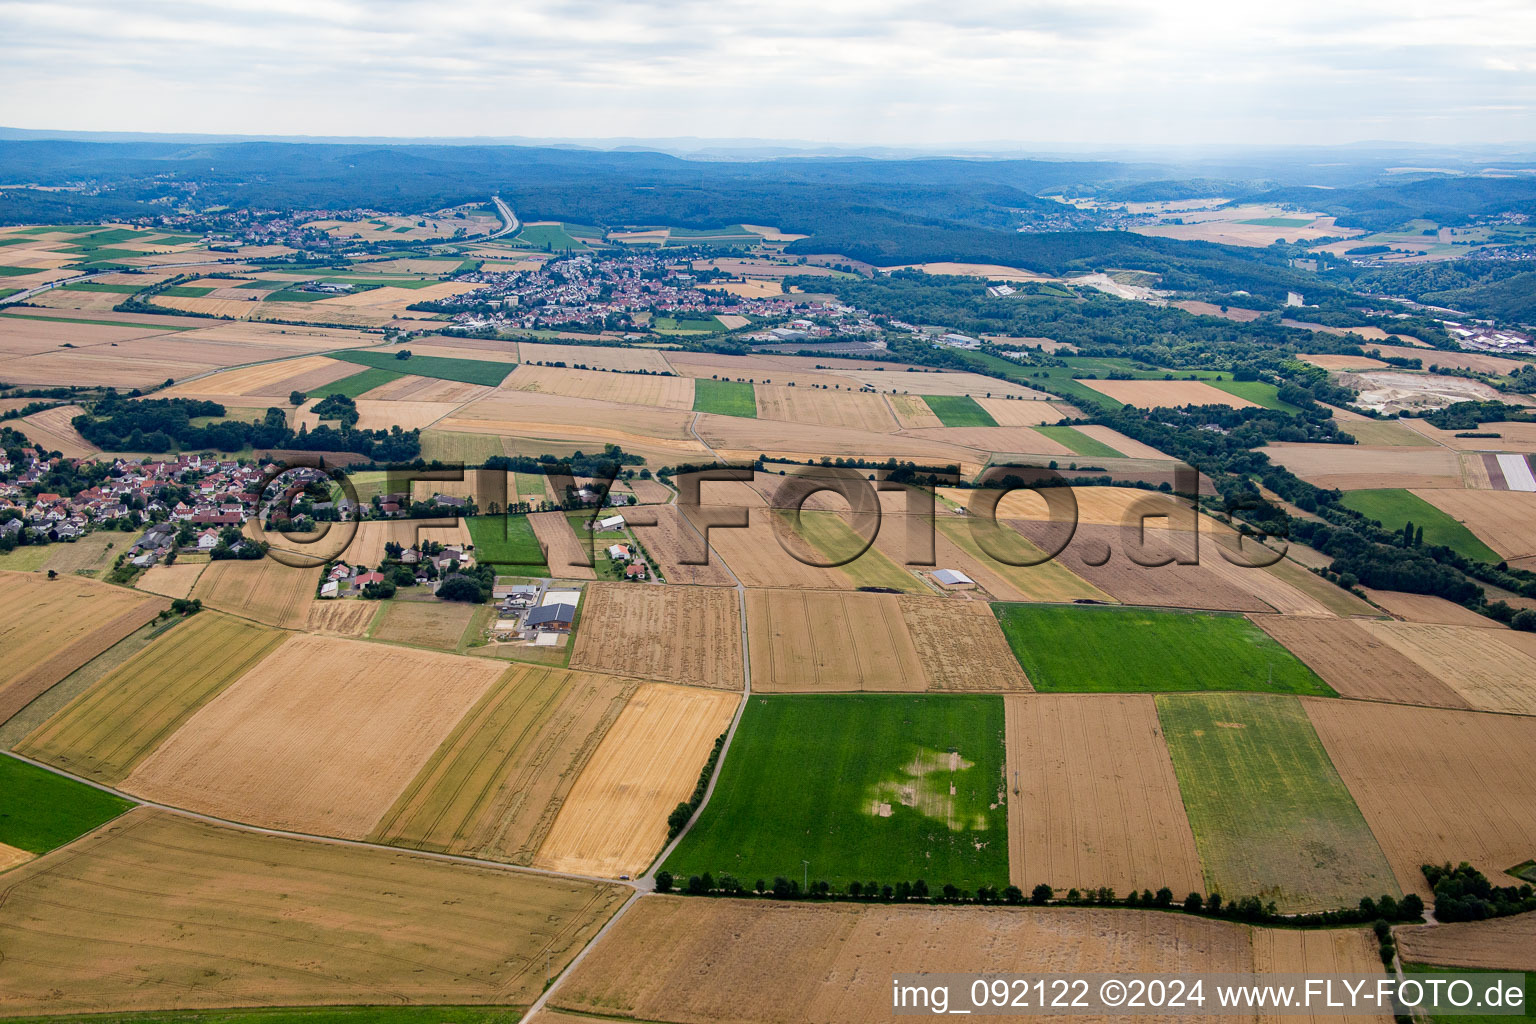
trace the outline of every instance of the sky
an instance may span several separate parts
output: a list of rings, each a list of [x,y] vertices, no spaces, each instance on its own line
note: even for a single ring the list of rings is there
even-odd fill
[[[1531,0],[1140,0],[678,0],[619,2],[540,0],[220,0],[216,4],[177,0],[0,0],[5,56],[0,62],[0,126],[105,131],[356,136],[680,137],[786,139],[859,146],[957,147],[976,144],[1030,147],[1285,145],[1389,140],[1451,144],[1536,142],[1536,3]]]

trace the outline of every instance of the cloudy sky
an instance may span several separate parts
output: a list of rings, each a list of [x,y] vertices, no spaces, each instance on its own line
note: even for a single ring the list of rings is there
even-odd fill
[[[0,124],[21,128],[316,135],[763,138],[858,144],[931,145],[1012,142],[1026,146],[1345,142],[1376,140],[1459,143],[1536,141],[1536,3],[1531,0],[1014,0],[677,0],[625,2],[582,0],[217,0],[0,0],[6,58],[0,62]]]

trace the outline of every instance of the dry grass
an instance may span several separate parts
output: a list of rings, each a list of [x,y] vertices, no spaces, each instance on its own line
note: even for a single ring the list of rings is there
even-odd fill
[[[46,690],[156,616],[170,602],[69,575],[51,581],[39,574],[0,571],[0,648],[6,655],[0,666],[0,722],[4,722]]]
[[[1005,697],[1010,881],[1027,891],[1043,881],[1058,889],[1109,887],[1122,891],[1168,886],[1178,893],[1203,890],[1201,865],[1151,695],[1033,694]]]
[[[213,612],[202,613],[175,627],[107,675],[25,738],[16,748],[28,756],[106,784],[118,783],[196,712],[282,644],[285,634]]]
[[[459,720],[499,676],[502,667],[483,660],[342,639],[301,636],[292,639],[198,711],[133,772],[122,788],[149,798],[229,818],[295,831],[364,838]]]
[[[552,973],[563,968],[625,899],[619,887],[437,861],[403,853],[356,849],[221,827],[159,812],[138,809],[91,834],[64,855],[40,859],[6,874],[0,924],[9,963],[28,965],[0,987],[0,1013],[22,1014],[335,1004],[530,1004],[543,989],[546,956]]]
[[[1249,929],[1239,925],[1181,915],[1109,910],[912,907],[697,899],[649,894],[636,904],[561,986],[551,1001],[558,1009],[638,1020],[704,1024],[727,1020],[741,1024],[871,1024],[892,1019],[890,977],[904,971],[1008,973],[1043,972],[1248,972],[1254,963]]]
[[[156,565],[145,571],[135,582],[136,589],[174,599],[184,599],[190,596],[191,591],[203,571],[206,567],[206,563],[180,563],[171,565]]]
[[[209,563],[193,588],[192,595],[206,606],[282,628],[299,629],[306,625],[310,603],[314,597],[320,574],[319,567],[304,569],[287,566],[270,557],[257,560],[226,559]]]
[[[370,837],[375,841],[419,849],[528,864],[544,840],[569,793],[638,684],[601,675],[526,666],[512,667],[461,721],[377,825]]]
[[[1463,626],[1403,623],[1387,621],[1362,621],[1361,626],[1379,640],[1393,647],[1428,673],[1442,680],[1474,708],[1518,714],[1536,715],[1536,661],[1515,648],[1499,642],[1497,631]]]
[[[1421,864],[1468,861],[1499,884],[1519,884],[1503,872],[1529,859],[1536,846],[1536,773],[1531,772],[1530,753],[1536,746],[1536,720],[1513,716],[1340,700],[1304,699],[1305,706],[1320,739],[1379,842],[1402,889],[1432,895],[1420,869]]]
[[[385,610],[382,618],[372,631],[372,639],[451,651],[456,648],[474,613],[472,605],[436,600],[413,600],[395,599],[385,603]]]
[[[715,740],[726,728],[737,707],[737,695],[654,683],[640,686],[599,745],[590,762],[575,783],[534,860],[534,865],[555,870],[610,876],[641,874],[660,850],[667,835],[667,814],[690,794]]]
[[[736,593],[717,588],[607,583],[589,585],[581,611],[582,619],[570,665],[576,669],[736,690],[742,685],[741,621]]]
[[[1251,615],[1253,621],[1303,661],[1343,697],[1452,708],[1471,708],[1470,704],[1437,677],[1359,624],[1348,620],[1303,618],[1274,615]]]

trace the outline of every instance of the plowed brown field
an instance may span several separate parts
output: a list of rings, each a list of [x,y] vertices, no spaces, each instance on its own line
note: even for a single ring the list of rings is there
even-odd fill
[[[576,669],[737,690],[742,684],[741,621],[736,593],[715,588],[606,583],[589,586],[582,610],[582,619],[570,665]]]
[[[1167,886],[1180,894],[1204,889],[1200,861],[1151,695],[1035,694],[1005,697],[1010,868],[1010,881],[1027,891],[1043,881],[1059,889],[1109,886],[1119,891]]]
[[[1344,697],[1441,707],[1468,709],[1472,706],[1444,682],[1356,623],[1348,620],[1305,618],[1271,615],[1250,615],[1251,620],[1298,657]]]
[[[1499,884],[1518,884],[1502,872],[1530,858],[1536,846],[1536,773],[1531,772],[1530,753],[1536,746],[1536,719],[1468,711],[1429,709],[1374,703],[1306,698],[1303,703],[1329,755],[1381,845],[1404,892],[1415,891],[1427,899],[1431,894],[1420,868],[1421,864],[1468,861]]]

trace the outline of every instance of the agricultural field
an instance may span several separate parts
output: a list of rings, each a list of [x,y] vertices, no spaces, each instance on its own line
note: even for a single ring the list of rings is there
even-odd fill
[[[700,873],[729,874],[751,885],[758,877],[799,876],[807,859],[809,877],[843,887],[853,880],[887,883],[923,878],[935,889],[948,882],[972,890],[979,885],[1005,886],[1008,873],[1007,811],[1003,785],[1004,726],[1002,698],[978,695],[814,695],[751,696],[709,804],[663,867],[683,878]]]
[[[379,602],[363,600],[317,600],[311,604],[307,615],[306,630],[313,633],[357,637],[364,636],[376,615],[382,609]]]
[[[291,629],[303,628],[319,582],[320,566],[306,569],[288,566],[269,556],[256,560],[225,559],[209,563],[193,587],[191,597],[201,600],[205,606],[270,625]]]
[[[1354,491],[1373,489],[1457,488],[1463,487],[1463,471],[1457,453],[1448,449],[1400,446],[1373,447],[1361,445],[1314,444],[1274,442],[1264,448],[1268,458],[1318,487]]]
[[[562,362],[571,368],[602,370],[621,372],[649,372],[659,374],[671,374],[673,370],[662,353],[648,349],[566,344],[542,344],[523,340],[516,345],[519,360],[526,364],[547,364]]]
[[[923,566],[918,561],[914,567],[959,569],[995,600],[1065,602],[1084,600],[1111,602],[1113,598],[1056,560],[1040,561],[1044,553],[1020,535],[1005,528],[996,531],[988,542],[992,549],[1015,561],[1038,561],[1032,565],[1012,565],[994,558],[983,548],[974,535],[971,522],[940,518],[935,522],[933,566]],[[908,539],[893,518],[886,518],[874,546],[898,565],[909,564],[925,555],[920,551],[908,551]]]
[[[1536,494],[1520,491],[1459,491],[1439,490],[1419,492],[1415,496],[1432,505],[1436,513],[1450,519],[1461,532],[1470,532],[1476,545],[1484,550],[1491,548],[1498,555],[1489,561],[1508,560],[1521,567],[1529,568],[1528,560],[1536,556],[1536,501]],[[1430,528],[1425,526],[1425,542],[1430,543]],[[1415,525],[1421,521],[1415,516]]]
[[[1478,561],[1497,562],[1501,557],[1460,521],[1414,492],[1399,488],[1349,491],[1344,494],[1341,504],[1381,523],[1386,529],[1400,531],[1409,522],[1424,530],[1423,543],[1429,546],[1444,545],[1467,558]],[[1489,497],[1488,492],[1470,492],[1471,501],[1462,504],[1481,503]],[[1510,494],[1516,492],[1496,492]]]
[[[725,565],[723,559],[708,552],[699,533],[684,517],[684,513],[676,505],[656,505],[642,509],[626,509],[625,514],[632,531],[651,559],[652,567],[670,584],[713,586],[734,586],[736,581]],[[656,521],[654,526],[642,525],[643,521],[653,515]],[[687,559],[705,564],[684,564],[682,559]]]
[[[551,574],[543,549],[528,516],[502,515],[498,516],[480,515],[465,519],[474,543],[474,555],[477,563],[517,569],[519,575],[546,576]]]
[[[413,355],[408,359],[398,359],[396,354],[383,351],[346,350],[328,353],[330,358],[363,366],[443,380],[497,387],[513,370],[513,364],[487,359],[462,359],[425,355]]]
[[[372,841],[443,853],[460,854],[526,865],[532,861],[576,781],[639,684],[602,675],[518,665],[508,670],[454,729],[371,832]]]
[[[750,418],[758,416],[758,408],[753,384],[740,382],[699,378],[694,381],[693,411]]]
[[[131,802],[4,754],[0,752],[0,873],[70,842],[132,808]]]
[[[1355,905],[1363,896],[1400,895],[1391,866],[1296,698],[1251,694],[1167,694],[1156,697],[1158,713],[1202,864],[1207,892],[1220,892],[1229,900],[1251,895],[1276,904],[1283,914]]]
[[[369,368],[332,382],[324,384],[307,392],[307,398],[321,398],[338,393],[354,400],[369,392],[402,379],[406,374],[392,370],[377,368]]]
[[[485,660],[336,638],[295,636],[195,713],[134,770],[121,787],[127,792],[235,820],[301,832],[359,838],[366,836],[461,718],[501,674],[503,667]]]
[[[207,610],[178,625],[148,645],[58,712],[16,746],[18,753],[104,784],[115,785],[181,727],[193,714],[269,655],[287,638],[282,632]]]
[[[1305,618],[1275,615],[1254,615],[1251,620],[1305,663],[1343,697],[1452,708],[1470,708],[1466,700],[1445,682],[1369,631],[1367,625],[1344,619]]]
[[[1407,623],[1387,621],[1363,621],[1359,624],[1379,641],[1391,647],[1432,675],[1442,680],[1471,707],[1514,714],[1536,715],[1536,660],[1521,651],[1517,640],[1507,644],[1500,641],[1501,634],[1516,635],[1510,632],[1463,626]]]
[[[1080,379],[1078,383],[1101,393],[1122,404],[1145,408],[1221,405],[1237,408],[1251,408],[1261,404],[1203,381],[1173,380],[1120,380]]]
[[[981,601],[938,600],[913,596],[898,597],[905,622],[932,690],[971,692],[1027,690],[1031,687],[989,607]]]
[[[658,683],[645,683],[635,691],[575,781],[532,863],[536,867],[610,877],[641,874],[660,851],[667,835],[667,817],[678,803],[689,798],[716,739],[726,730],[739,705],[737,695]]]
[[[22,418],[14,426],[43,451],[57,451],[66,458],[87,458],[100,450],[82,437],[72,424],[73,418],[82,414],[83,410],[78,405],[64,405],[47,409]]]
[[[989,412],[969,396],[923,395],[923,400],[945,427],[995,427],[999,425]]]
[[[0,931],[6,935],[7,959],[29,964],[0,990],[0,1014],[28,1014],[344,1003],[530,1004],[544,988],[546,956],[552,973],[569,962],[624,900],[617,886],[539,877],[385,851],[356,849],[228,828],[152,810],[138,810],[90,834],[65,858],[34,862],[6,875],[7,898],[0,910]],[[103,951],[110,949],[113,970],[103,970]]]
[[[743,675],[742,632],[738,598],[733,591],[709,587],[658,586],[641,584],[601,583],[589,585],[581,612],[584,621],[595,627],[579,630],[570,662],[573,669],[735,690],[741,689]]]
[[[39,574],[0,571],[0,647],[7,655],[0,667],[0,723],[4,722],[38,696],[168,608],[169,601],[73,576],[50,580]]]
[[[1530,751],[1536,748],[1536,719],[1471,711],[1428,709],[1367,702],[1305,700],[1305,708],[1329,756],[1380,843],[1403,891],[1416,891],[1427,900],[1432,895],[1420,870],[1421,864],[1468,861],[1498,884],[1520,884],[1504,872],[1529,859],[1536,846],[1536,773],[1531,772]]]
[[[1077,428],[1068,426],[1043,426],[1034,427],[1036,432],[1068,449],[1073,454],[1097,458],[1123,458],[1123,453]]]
[[[160,564],[151,567],[143,572],[134,583],[136,589],[174,599],[187,599],[207,563],[186,562],[169,565]]]
[[[1528,913],[1495,920],[1457,922],[1428,927],[1401,928],[1396,933],[1397,941],[1405,959],[1452,968],[1536,971],[1536,915]],[[1527,975],[1527,991],[1529,996],[1530,979]]]
[[[584,543],[584,538],[578,536],[570,519],[558,511],[531,513],[526,517],[539,544],[546,554],[550,570],[554,575],[564,578],[595,580],[597,576],[592,566],[595,559]]]
[[[757,416],[762,419],[816,425],[835,430],[847,429],[877,433],[885,433],[895,430],[898,425],[884,396],[864,391],[833,390],[760,383],[755,386]]]
[[[953,909],[936,907],[728,900],[647,895],[629,911],[551,998],[559,1011],[621,1019],[694,1024],[711,1021],[776,1024],[787,1021],[868,1022],[892,1020],[890,978],[918,962],[933,972],[1027,973],[1032,972],[1246,972],[1254,970],[1258,931],[1231,923],[1181,915],[1098,909],[1056,909],[1034,912],[997,908]],[[1336,969],[1373,972],[1374,948],[1358,930],[1360,954]],[[1278,969],[1304,970],[1301,957]]]
[[[1236,691],[1331,695],[1332,691],[1318,676],[1246,618],[1236,615],[1177,611],[1138,607],[1112,608],[1050,605],[1000,604],[994,607],[1002,629],[1036,691],[1117,692]],[[1123,642],[1134,634],[1134,645]]]
[[[989,414],[999,426],[1036,426],[1044,424],[1053,424],[1065,417],[1079,415],[1078,410],[1062,402],[1026,401],[1009,398],[982,397],[975,400],[980,407]],[[939,422],[904,424],[902,426],[938,426]],[[894,405],[898,396],[888,396]]]
[[[1037,694],[1005,697],[1010,868],[1011,882],[1027,892],[1042,881],[1059,890],[1108,886],[1119,892],[1168,887],[1176,893],[1205,890],[1200,863],[1153,697],[1148,695]]]
[[[370,636],[375,640],[451,651],[457,648],[473,616],[473,605],[431,599],[419,600],[397,598],[384,603],[384,614],[371,629]]]
[[[810,549],[805,552],[815,563],[842,562],[836,568],[846,575],[852,585],[858,588],[876,587],[886,590],[922,592],[924,587],[916,578],[896,564],[872,544],[866,548],[864,539],[836,512],[804,510],[797,516],[790,512],[775,509],[773,514],[791,539],[785,539],[789,546],[796,548],[803,544]],[[861,548],[866,549],[849,560]]]
[[[531,365],[524,362],[502,384],[503,392],[533,392],[569,398],[603,401],[628,405],[637,405],[679,411],[695,409],[694,382],[686,377],[636,373],[618,373]]]

